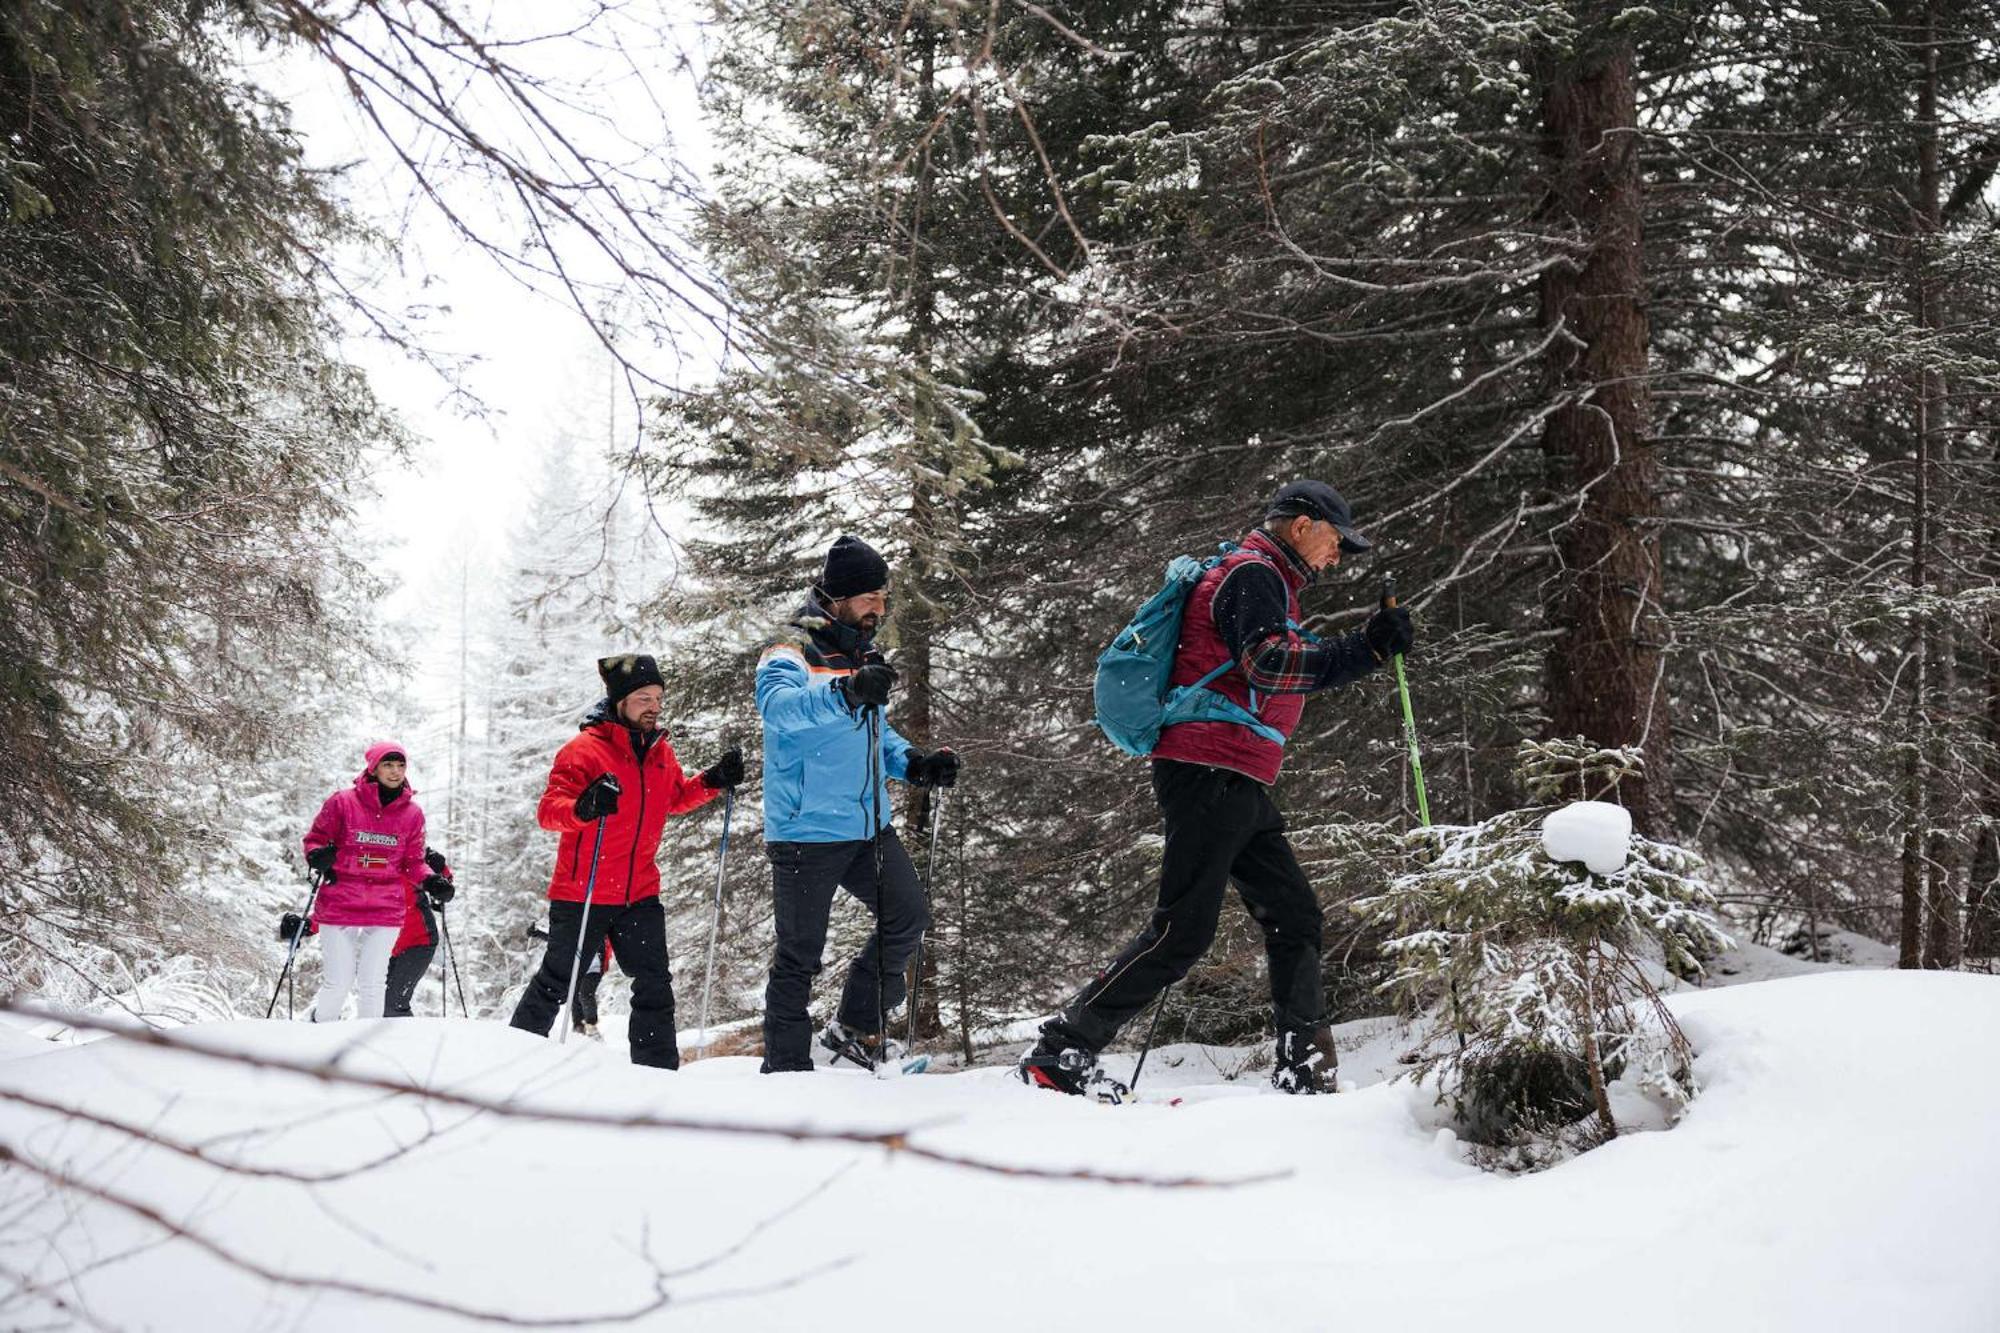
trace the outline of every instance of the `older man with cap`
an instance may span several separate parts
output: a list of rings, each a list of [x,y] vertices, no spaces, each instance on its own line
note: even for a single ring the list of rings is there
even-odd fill
[[[602,659],[597,666],[606,691],[556,757],[537,812],[540,826],[562,835],[551,883],[549,940],[546,954],[516,1007],[510,1025],[546,1036],[568,992],[575,957],[596,957],[607,939],[620,968],[633,979],[628,1032],[633,1063],[672,1069],[679,1065],[674,1002],[656,857],[666,818],[701,806],[744,778],[741,754],[733,748],[697,777],[684,774],[660,724],[665,686],[653,656],[628,654]],[[591,903],[587,921],[583,906],[587,892]]]
[[[912,745],[881,719],[896,677],[873,643],[888,608],[888,564],[867,542],[844,535],[830,549],[816,584],[778,642],[763,653],[756,674],[756,703],[764,725],[764,807],[767,854],[773,871],[776,948],[766,992],[764,1073],[811,1071],[812,1029],[808,1008],[812,981],[821,968],[834,889],[845,888],[877,918],[877,930],[847,970],[839,1006],[819,1041],[838,1058],[871,1068],[899,1053],[885,1035],[886,1017],[905,999],[904,971],[929,921],[916,870],[892,827],[885,778],[920,787],[948,788],[955,783],[959,759],[947,748],[929,754]]]
[[[1285,835],[1285,823],[1269,794],[1283,758],[1283,743],[1301,719],[1304,695],[1355,681],[1413,645],[1413,629],[1407,610],[1384,606],[1359,631],[1319,640],[1300,630],[1299,592],[1341,558],[1370,550],[1342,496],[1325,483],[1302,479],[1282,486],[1266,507],[1264,522],[1202,577],[1188,595],[1170,684],[1197,685],[1219,668],[1230,668],[1206,684],[1255,716],[1264,730],[1231,721],[1205,720],[1166,726],[1152,754],[1152,785],[1164,818],[1165,847],[1157,905],[1142,932],[1053,1019],[1042,1025],[1040,1041],[1021,1061],[1018,1074],[1028,1084],[1074,1094],[1091,1090],[1098,1052],[1165,987],[1182,978],[1205,953],[1214,936],[1225,891],[1232,880],[1264,934],[1278,1043],[1273,1085],[1288,1093],[1331,1092],[1335,1061],[1330,1032],[1322,1021],[1321,909]]]

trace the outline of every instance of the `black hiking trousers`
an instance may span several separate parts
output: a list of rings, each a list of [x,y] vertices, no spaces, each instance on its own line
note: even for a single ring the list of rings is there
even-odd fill
[[[513,1013],[511,1026],[546,1036],[550,1030],[569,990],[570,972],[581,930],[584,965],[600,953],[608,935],[618,966],[633,980],[628,1030],[632,1063],[677,1070],[679,1063],[674,1000],[661,901],[655,896],[627,904],[592,904],[586,925],[581,902],[551,901],[549,905],[549,939],[544,957]]]
[[[384,1013],[385,1017],[413,1017],[412,1004],[414,994],[436,953],[436,945],[418,945],[392,957],[387,973]]]
[[[1224,768],[1155,759],[1151,777],[1164,820],[1165,848],[1157,905],[1142,932],[1043,1029],[1046,1039],[1098,1053],[1167,986],[1181,979],[1207,951],[1214,938],[1226,889],[1232,882],[1264,934],[1274,1016],[1278,1032],[1310,1032],[1322,1023],[1322,912],[1316,896],[1285,835],[1284,821],[1264,786],[1248,776]]]
[[[813,980],[821,969],[835,888],[846,888],[880,923],[847,971],[836,1019],[861,1033],[880,1033],[886,1016],[904,1001],[907,988],[904,972],[929,922],[921,883],[911,859],[892,828],[885,828],[881,835],[881,883],[876,883],[876,844],[868,839],[834,842],[768,842],[765,849],[773,871],[776,948],[765,996],[763,1073],[810,1071],[813,1030],[808,1008]]]

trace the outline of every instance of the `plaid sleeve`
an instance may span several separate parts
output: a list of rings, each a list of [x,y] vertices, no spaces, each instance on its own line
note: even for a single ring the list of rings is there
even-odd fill
[[[1306,640],[1297,631],[1280,631],[1237,659],[1253,688],[1266,693],[1306,693],[1340,686],[1367,675],[1377,664],[1360,631],[1314,642]]]
[[[1336,687],[1365,676],[1377,665],[1360,631],[1316,642],[1289,626],[1287,594],[1280,574],[1263,563],[1246,561],[1230,569],[1211,604],[1215,626],[1252,687],[1263,693],[1306,693]]]

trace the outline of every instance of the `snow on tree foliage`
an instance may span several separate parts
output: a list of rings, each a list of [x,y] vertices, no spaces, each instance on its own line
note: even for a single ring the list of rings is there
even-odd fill
[[[1546,1149],[1579,1149],[1618,1133],[1607,1088],[1622,1076],[1675,1111],[1695,1092],[1689,1044],[1659,999],[1659,969],[1688,980],[1702,976],[1702,959],[1730,946],[1714,915],[1716,899],[1702,876],[1703,861],[1686,849],[1631,834],[1623,866],[1607,874],[1551,857],[1542,843],[1547,803],[1502,812],[1475,824],[1418,828],[1405,837],[1417,867],[1394,878],[1386,893],[1357,902],[1354,909],[1394,933],[1384,948],[1396,964],[1390,986],[1435,1015],[1416,1054],[1417,1076],[1433,1081],[1471,1138],[1486,1145],[1521,1151],[1520,1161],[1541,1161]],[[1640,771],[1636,748],[1600,749],[1579,741],[1524,742],[1518,750],[1518,774],[1531,797],[1545,803],[1573,781],[1611,788]]]

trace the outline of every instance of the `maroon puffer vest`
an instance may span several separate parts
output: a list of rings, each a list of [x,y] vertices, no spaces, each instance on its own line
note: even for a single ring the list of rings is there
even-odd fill
[[[1306,578],[1293,559],[1262,531],[1254,531],[1239,548],[1201,578],[1189,596],[1169,685],[1190,685],[1233,657],[1215,626],[1211,605],[1231,572],[1252,561],[1276,569],[1286,588],[1286,616],[1295,623],[1300,619],[1299,592]],[[1246,727],[1226,722],[1189,722],[1164,728],[1152,757],[1227,768],[1267,785],[1276,781],[1285,747],[1257,735]],[[1207,686],[1257,713],[1264,723],[1289,738],[1303,713],[1304,694],[1253,694],[1240,668],[1225,672]]]

